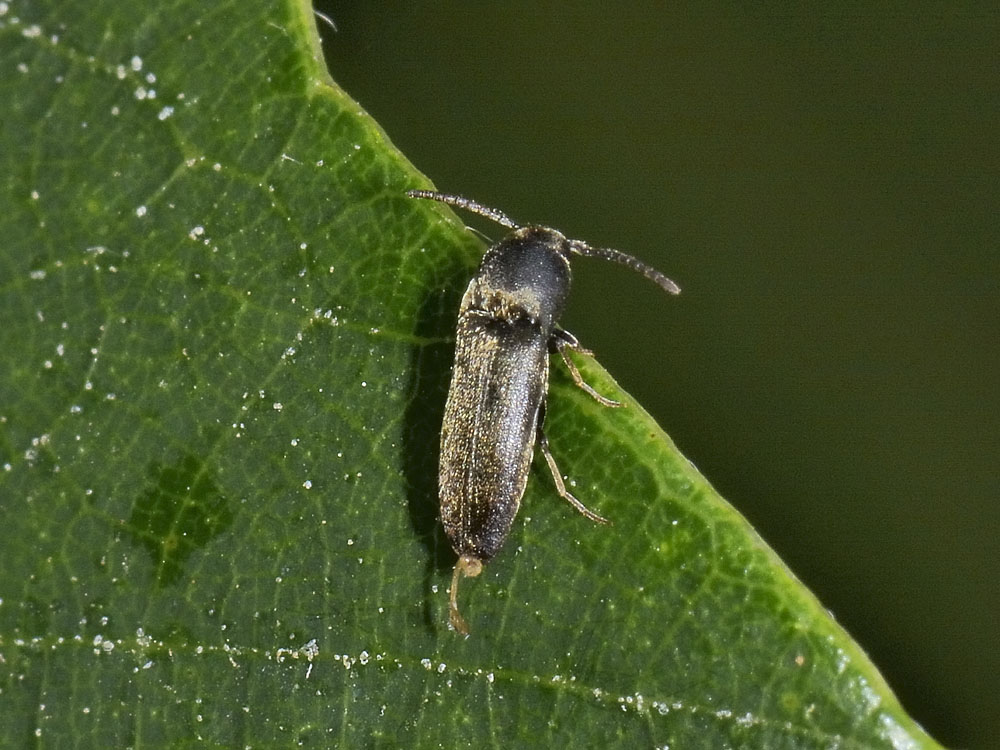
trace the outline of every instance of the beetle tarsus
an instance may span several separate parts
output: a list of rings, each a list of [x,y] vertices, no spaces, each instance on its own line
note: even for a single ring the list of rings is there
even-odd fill
[[[584,380],[576,365],[570,357],[567,350],[571,349],[584,354],[591,354],[591,352],[581,346],[572,335],[565,331],[558,330],[553,338],[555,345],[575,384],[603,406],[615,408],[624,406],[621,402],[604,396],[598,392]]]
[[[457,598],[458,584],[461,577],[476,577],[482,572],[482,561],[472,555],[462,555],[456,563],[454,570],[450,593],[450,605],[449,620],[452,627],[458,632],[465,636],[469,635],[468,625],[458,610]]]
[[[581,514],[595,523],[610,525],[610,521],[587,508],[584,504],[567,490],[555,460],[550,451],[547,439],[539,428],[538,437],[539,445],[555,482],[558,494],[570,503]]]

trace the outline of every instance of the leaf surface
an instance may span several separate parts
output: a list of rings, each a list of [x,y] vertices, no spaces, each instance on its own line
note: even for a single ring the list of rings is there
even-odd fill
[[[0,155],[0,317],[0,551],[0,745],[7,747],[339,746],[344,747],[937,747],[904,713],[862,652],[636,404],[609,411],[578,390],[556,362],[546,432],[576,494],[615,525],[595,527],[558,499],[539,460],[507,548],[461,594],[473,636],[464,640],[445,626],[452,554],[437,523],[435,460],[458,302],[483,247],[445,208],[405,198],[404,190],[427,185],[365,113],[332,83],[321,62],[311,8],[299,3],[99,2],[0,3],[0,104],[5,117]],[[583,375],[606,395],[621,392],[591,359]]]

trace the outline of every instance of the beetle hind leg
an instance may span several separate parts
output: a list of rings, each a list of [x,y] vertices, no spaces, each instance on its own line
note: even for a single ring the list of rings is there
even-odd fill
[[[459,581],[463,577],[476,577],[482,572],[482,561],[471,555],[462,555],[456,563],[454,570],[450,592],[449,620],[452,627],[461,634],[468,636],[469,632],[468,626],[461,614],[458,607],[457,594]]]
[[[575,384],[587,393],[599,403],[608,407],[619,407],[623,405],[618,401],[605,397],[584,381],[576,365],[567,352],[571,349],[583,354],[590,354],[591,352],[580,345],[577,339],[567,331],[560,329],[556,329],[552,337],[552,341],[566,366]]]

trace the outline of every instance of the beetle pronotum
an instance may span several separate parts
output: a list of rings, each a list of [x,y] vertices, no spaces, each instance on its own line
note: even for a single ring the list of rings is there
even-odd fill
[[[620,263],[646,276],[668,292],[677,295],[679,287],[659,271],[620,251],[593,247],[581,241],[569,239],[554,229],[537,225],[520,226],[500,211],[456,195],[413,189],[406,195],[443,202],[481,215],[513,230],[488,249],[462,300],[458,318],[454,366],[442,424],[439,472],[440,517],[458,558],[452,577],[449,620],[454,629],[467,635],[469,629],[457,606],[458,580],[479,575],[484,563],[496,555],[509,533],[525,489],[536,440],[547,463],[559,494],[584,516],[600,524],[608,521],[584,506],[566,488],[542,430],[547,394],[549,352],[558,351],[575,384],[605,406],[620,406],[585,383],[567,351],[587,353],[573,336],[556,325],[571,286],[569,255],[591,256]]]

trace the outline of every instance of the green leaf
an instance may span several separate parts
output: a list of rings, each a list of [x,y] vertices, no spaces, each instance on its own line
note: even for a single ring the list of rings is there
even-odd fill
[[[937,747],[904,713],[865,655],[633,401],[614,411],[595,404],[555,366],[547,430],[556,456],[581,498],[615,525],[595,527],[558,498],[543,466],[536,466],[509,544],[480,578],[464,583],[461,602],[473,634],[465,640],[446,627],[451,553],[436,519],[436,453],[457,305],[483,247],[444,207],[406,199],[404,190],[428,184],[323,69],[311,8],[301,2],[123,3],[118,2],[0,2],[0,161],[0,317],[0,550],[0,745],[7,747],[378,747]],[[602,393],[620,395],[613,381],[590,359],[581,370]]]

